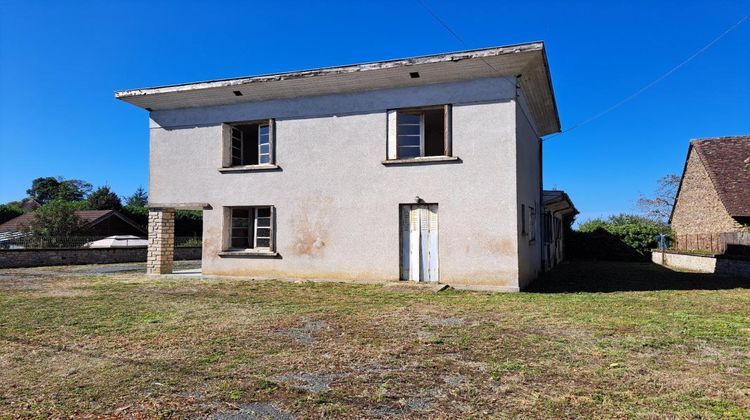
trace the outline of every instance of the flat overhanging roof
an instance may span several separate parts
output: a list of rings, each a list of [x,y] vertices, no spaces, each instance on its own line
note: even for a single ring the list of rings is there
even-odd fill
[[[543,42],[532,42],[523,44],[367,63],[209,81],[118,91],[114,93],[116,98],[151,111],[234,104],[238,103],[321,95],[359,92],[392,88],[409,87],[495,77],[520,76],[520,85],[529,109],[542,136],[560,131],[560,124]],[[416,79],[410,75],[415,72],[420,74]],[[236,96],[235,91],[241,92],[241,96]]]

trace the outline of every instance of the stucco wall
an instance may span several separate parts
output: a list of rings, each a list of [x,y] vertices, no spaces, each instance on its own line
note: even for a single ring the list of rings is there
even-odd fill
[[[688,159],[679,194],[676,201],[671,222],[671,226],[676,235],[717,233],[739,231],[743,227],[729,215],[719,198],[707,171],[695,150],[691,149]]]
[[[399,203],[413,203],[415,195],[438,205],[440,277],[442,283],[485,285],[518,289],[518,266],[516,176],[516,107],[512,83],[497,78],[467,82],[351,94],[156,112],[152,113],[151,144],[150,199],[154,202],[208,202],[212,208],[204,212],[203,274],[385,279],[399,279]],[[453,154],[462,160],[458,162],[407,166],[384,166],[381,162],[386,156],[386,109],[453,103]],[[276,153],[279,172],[221,173],[221,122],[270,118],[276,118]],[[242,258],[218,256],[226,230],[224,206],[275,205],[278,258]],[[323,245],[317,248],[311,245],[317,241]]]
[[[541,201],[541,158],[540,153],[541,143],[531,123],[523,106],[523,101],[519,101],[516,110],[516,150],[517,180],[517,192],[518,196],[517,213],[518,226],[520,226],[522,218],[520,212],[522,203],[526,209],[533,207],[536,213],[536,218],[532,221],[536,227],[536,239],[532,241],[529,234],[522,234],[521,228],[516,230],[519,260],[519,286],[522,288],[536,278],[542,272],[541,251],[543,240],[542,224],[543,208]]]

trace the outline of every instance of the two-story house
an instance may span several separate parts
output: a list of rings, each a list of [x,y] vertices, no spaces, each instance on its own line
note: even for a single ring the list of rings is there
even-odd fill
[[[542,150],[540,137],[560,130],[560,126],[543,42],[353,65],[115,92],[117,98],[150,111],[150,244],[148,268],[151,273],[171,272],[174,208],[201,208],[204,216],[202,273],[206,275],[422,281],[493,290],[520,290],[542,271]]]

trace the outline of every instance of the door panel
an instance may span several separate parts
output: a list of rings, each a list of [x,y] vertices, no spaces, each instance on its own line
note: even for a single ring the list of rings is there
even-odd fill
[[[437,205],[402,205],[400,209],[401,257],[400,278],[405,280],[420,281],[438,281],[439,277],[438,250],[438,236]]]

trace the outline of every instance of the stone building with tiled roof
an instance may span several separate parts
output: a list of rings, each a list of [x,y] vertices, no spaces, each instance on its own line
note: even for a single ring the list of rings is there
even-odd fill
[[[676,235],[710,234],[739,231],[743,229],[743,225],[750,224],[750,172],[745,169],[744,159],[750,154],[750,136],[734,136],[691,140],[683,173],[670,220],[671,226]]]

